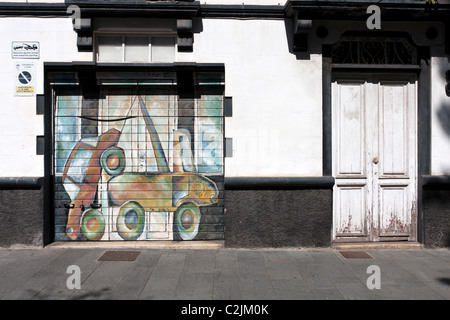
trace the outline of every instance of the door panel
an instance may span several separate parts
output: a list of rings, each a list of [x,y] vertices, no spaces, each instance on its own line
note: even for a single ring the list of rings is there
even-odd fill
[[[408,202],[407,185],[380,185],[380,207],[379,224],[380,228],[379,235],[381,237],[409,237],[409,223],[410,225],[409,217]]]
[[[336,192],[338,193],[336,198],[339,214],[336,218],[336,235],[340,237],[367,237],[367,220],[365,207],[367,191],[365,185],[359,186],[355,183],[354,183],[350,185],[341,184],[337,186]]]
[[[365,166],[364,133],[365,121],[363,105],[364,95],[364,86],[361,84],[341,84],[337,99],[339,107],[338,110],[339,124],[342,126],[338,133],[339,135],[338,145],[339,149],[338,155],[338,176],[353,175],[365,175]]]
[[[341,81],[333,83],[333,120],[332,127],[340,129],[333,132],[333,143],[335,147],[333,173],[336,178],[334,189],[334,237],[341,239],[357,239],[361,241],[368,240],[369,234],[368,224],[370,220],[366,206],[369,191],[367,186],[370,181],[370,176],[366,170],[371,168],[366,165],[367,156],[365,130],[367,117],[365,108],[366,88],[363,81]]]
[[[381,170],[380,174],[383,176],[398,175],[407,175],[408,151],[407,147],[408,143],[407,137],[408,133],[408,128],[407,119],[408,113],[406,100],[407,96],[405,92],[407,89],[407,85],[384,84],[380,87],[382,104],[380,106],[381,120],[379,125],[380,141],[380,162]],[[403,109],[398,106],[405,106]]]
[[[374,76],[357,76],[353,77],[346,75],[345,80],[341,78],[332,82],[333,134],[333,174],[337,180],[334,189],[333,235],[334,241],[376,241],[399,240],[415,240],[416,162],[416,82],[414,77],[391,77],[382,81]]]

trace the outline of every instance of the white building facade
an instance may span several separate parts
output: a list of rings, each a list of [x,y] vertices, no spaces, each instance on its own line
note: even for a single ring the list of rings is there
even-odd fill
[[[381,13],[367,11],[369,4],[359,1],[336,3],[297,0],[231,1],[66,1],[0,1],[0,56],[2,63],[0,94],[2,100],[0,174],[0,246],[44,245],[57,241],[190,241],[217,241],[231,247],[325,247],[346,243],[406,243],[437,247],[450,246],[449,196],[450,112],[449,84],[449,3],[444,1],[431,8],[419,1],[378,3]]]

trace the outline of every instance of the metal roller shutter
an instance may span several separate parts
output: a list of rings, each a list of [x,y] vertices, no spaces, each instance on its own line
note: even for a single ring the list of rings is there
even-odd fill
[[[189,95],[180,94],[176,86],[146,85],[103,85],[92,90],[88,86],[54,86],[54,174],[55,240],[223,240],[223,88],[212,86],[196,86]]]

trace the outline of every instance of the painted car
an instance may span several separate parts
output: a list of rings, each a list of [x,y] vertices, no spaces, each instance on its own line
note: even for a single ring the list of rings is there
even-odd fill
[[[69,208],[68,218],[66,226],[66,233],[69,238],[73,240],[77,239],[80,233],[81,225],[85,226],[90,221],[86,221],[87,217],[95,213],[84,209],[92,205],[97,192],[98,182],[101,176],[102,168],[100,161],[102,155],[105,150],[116,145],[121,133],[116,129],[111,129],[100,136],[96,138],[81,139],[72,150],[66,162],[62,178],[62,182],[72,201],[68,206]],[[83,222],[81,221],[84,213]]]

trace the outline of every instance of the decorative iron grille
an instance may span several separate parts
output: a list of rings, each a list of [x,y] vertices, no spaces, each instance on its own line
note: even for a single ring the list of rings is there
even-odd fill
[[[413,65],[418,63],[417,54],[417,48],[409,43],[408,39],[402,38],[392,38],[358,37],[344,37],[337,43],[331,46],[331,53],[332,63],[341,64],[362,64],[375,65],[388,64]]]

